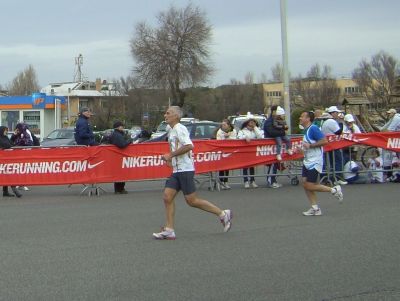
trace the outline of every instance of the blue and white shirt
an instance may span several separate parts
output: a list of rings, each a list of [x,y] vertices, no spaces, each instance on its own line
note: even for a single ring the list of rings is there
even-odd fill
[[[310,148],[304,150],[304,155],[303,164],[308,170],[315,169],[320,173],[322,172],[323,164],[323,146]],[[302,141],[310,144],[315,143],[320,140],[324,138],[325,136],[319,128],[315,125],[310,125],[306,130]]]

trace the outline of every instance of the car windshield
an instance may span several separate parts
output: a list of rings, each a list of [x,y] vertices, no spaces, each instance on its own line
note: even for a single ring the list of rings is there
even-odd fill
[[[49,134],[46,138],[49,139],[70,139],[74,138],[74,134],[73,130],[55,130]]]
[[[156,131],[159,132],[165,132],[166,130],[167,124],[164,120],[163,122],[161,122],[159,126],[158,126]]]

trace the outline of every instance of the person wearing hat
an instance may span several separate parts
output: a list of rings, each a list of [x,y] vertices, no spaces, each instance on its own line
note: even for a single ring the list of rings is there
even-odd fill
[[[344,117],[344,122],[343,133],[352,134],[362,133],[360,129],[356,123],[354,118],[352,114],[346,114]],[[358,150],[358,146],[350,146],[350,147],[343,149],[343,153],[344,161],[345,165],[350,159],[351,161],[351,156],[349,155],[353,154],[353,156],[356,156]],[[345,171],[345,167],[344,165],[344,169]]]
[[[322,122],[321,129],[324,135],[340,135],[343,130],[343,125],[339,121],[339,115],[342,111],[337,108],[337,106],[331,106],[325,110],[331,117]],[[343,155],[341,149],[337,149],[329,152],[327,152],[329,158],[330,168],[334,167],[334,179],[335,184],[344,185],[348,183],[340,178],[337,173],[341,175],[343,168]],[[326,161],[324,168],[326,171]]]
[[[357,124],[356,123],[353,115],[351,114],[346,114],[344,117],[344,124],[343,133],[361,133],[361,131]]]
[[[248,119],[242,124],[241,129],[238,133],[238,139],[242,139],[247,141],[248,142],[249,142],[254,139],[261,139],[263,138],[263,134],[259,128],[258,129],[258,124],[256,120],[251,117]],[[257,188],[259,186],[255,183],[255,179],[254,177],[255,171],[254,167],[248,167],[250,168],[245,168],[241,171],[243,171],[244,181],[244,187],[247,189],[251,187],[253,188]],[[250,180],[249,177],[249,171],[250,173]]]
[[[124,124],[120,121],[115,121],[113,125],[113,132],[110,137],[110,143],[116,146],[121,149],[126,147],[130,144],[132,143],[132,138],[126,139],[125,137]],[[114,185],[114,190],[115,194],[125,194],[129,193],[125,190],[125,182],[115,182]]]
[[[282,142],[285,142],[288,155],[292,155],[293,154],[292,149],[290,138],[286,135],[286,131],[288,128],[284,117],[285,113],[284,109],[282,107],[278,106],[276,112],[276,113],[273,117],[273,123],[272,125],[276,132],[278,134],[274,136],[276,142],[276,146],[277,160],[280,161],[282,160],[281,150],[282,148]]]
[[[396,109],[392,108],[386,112],[389,119],[387,123],[381,128],[381,131],[400,131],[400,114],[398,113],[397,113]]]
[[[74,135],[77,145],[81,145],[92,146],[97,145],[99,144],[95,141],[95,137],[92,129],[89,123],[89,118],[93,115],[89,108],[85,107],[84,107],[80,109],[79,117],[76,123],[74,132],[75,131]]]

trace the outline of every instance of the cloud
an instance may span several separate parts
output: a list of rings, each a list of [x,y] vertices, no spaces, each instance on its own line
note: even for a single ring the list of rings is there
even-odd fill
[[[33,65],[37,73],[41,85],[45,85],[50,82],[59,81],[72,81],[75,68],[75,63],[74,58],[80,54],[84,56],[82,71],[91,80],[97,77],[109,78],[122,76],[126,76],[131,68],[133,61],[129,53],[129,45],[126,39],[111,39],[109,40],[89,41],[85,43],[45,45],[35,44],[22,44],[5,47],[0,47],[0,55],[5,62],[3,69],[3,78],[8,78],[9,82],[13,78],[29,64]]]

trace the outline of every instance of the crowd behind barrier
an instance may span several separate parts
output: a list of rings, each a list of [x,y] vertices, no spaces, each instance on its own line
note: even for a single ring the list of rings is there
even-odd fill
[[[130,145],[124,149],[109,145],[92,146],[88,147],[84,146],[47,148],[42,147],[14,148],[0,151],[0,180],[3,185],[47,185],[90,184],[109,183],[119,181],[150,180],[164,178],[170,176],[171,170],[162,159],[162,154],[168,153],[168,145],[166,142],[146,143]],[[197,174],[211,173],[221,170],[234,170],[249,166],[265,165],[276,163],[276,145],[274,139],[262,139],[249,142],[238,140],[219,141],[215,140],[203,140],[195,141],[194,156]],[[329,143],[324,147],[325,151],[344,148],[354,145],[361,145],[372,146],[396,152],[400,151],[400,132],[386,132],[381,133],[346,134],[328,136]],[[302,157],[300,153],[289,155],[284,151],[283,156],[283,161],[300,162]],[[301,137],[292,137],[292,146],[301,146]],[[302,163],[294,163],[295,167]],[[291,175],[297,175],[295,170]]]

